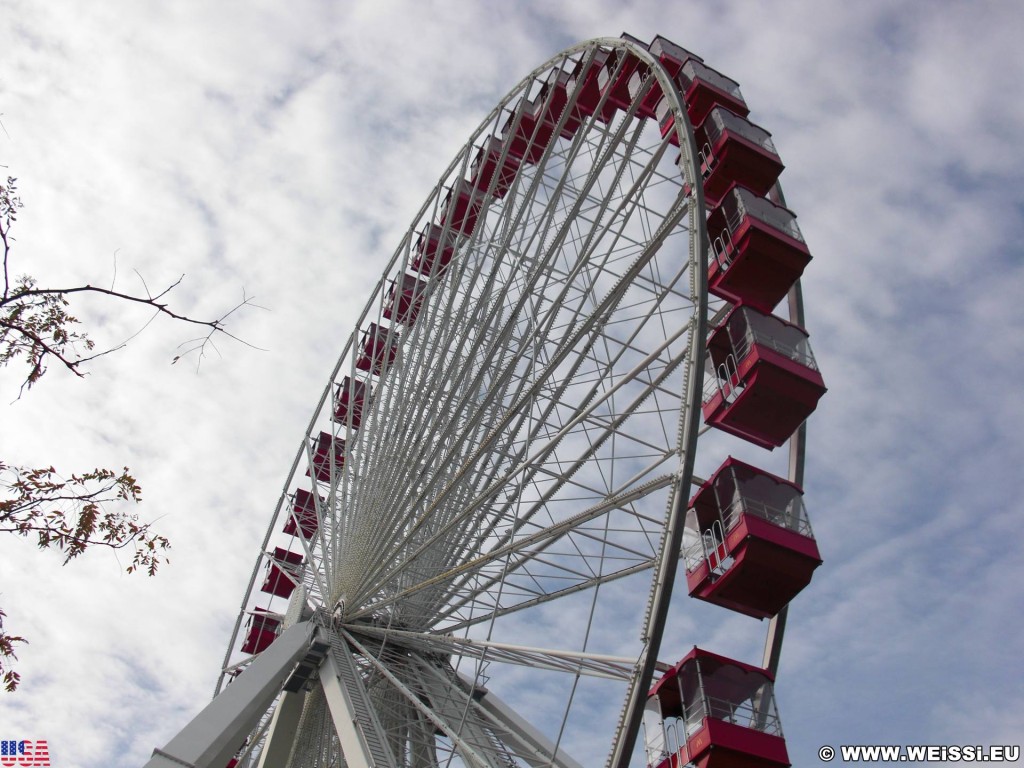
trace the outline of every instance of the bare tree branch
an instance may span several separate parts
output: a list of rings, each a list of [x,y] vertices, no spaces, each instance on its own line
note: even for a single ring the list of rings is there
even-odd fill
[[[160,316],[207,329],[205,334],[180,345],[172,363],[190,354],[197,354],[197,368],[210,346],[219,354],[215,340],[218,333],[259,350],[226,329],[226,320],[244,307],[262,308],[243,289],[242,300],[216,319],[200,320],[173,310],[165,298],[183,282],[184,274],[154,295],[138,270],[143,293],[138,295],[117,290],[117,251],[114,255],[114,273],[110,289],[89,285],[60,288],[40,287],[32,276],[11,277],[9,261],[13,239],[9,233],[22,203],[16,193],[16,179],[8,177],[6,183],[0,181],[0,242],[3,248],[3,292],[0,298],[0,369],[22,355],[29,370],[20,388],[18,398],[46,373],[48,363],[55,361],[81,379],[86,376],[81,366],[123,348]],[[57,550],[66,564],[96,546],[118,551],[129,547],[134,553],[126,572],[143,571],[153,576],[161,563],[166,563],[170,542],[137,517],[132,507],[141,501],[141,489],[129,470],[96,469],[65,479],[53,467],[31,468],[8,464],[0,458],[0,533],[33,540],[40,549]],[[98,352],[88,334],[78,329],[82,323],[68,311],[70,295],[91,293],[116,302],[147,306],[155,310],[142,327],[121,343]],[[28,641],[4,629],[5,614],[0,610],[0,685],[10,692],[19,687],[20,675],[12,669],[16,647]]]
[[[3,262],[4,286],[3,299],[7,301],[10,291],[10,285],[8,263],[10,248],[9,231],[11,226],[16,220],[17,212],[22,206],[22,202],[16,194],[16,178],[8,177],[6,184],[0,183],[0,240],[3,244]]]
[[[0,301],[0,368],[18,356],[24,355],[30,368],[19,390],[19,397],[45,374],[47,361],[53,359],[77,376],[83,376],[82,365],[121,349],[148,327],[156,317],[163,315],[175,321],[208,328],[206,335],[183,343],[171,363],[196,353],[198,368],[205,356],[208,345],[216,349],[213,339],[219,333],[254,349],[263,350],[227,330],[226,320],[244,307],[264,309],[243,291],[242,300],[218,318],[210,320],[195,318],[174,310],[165,299],[184,280],[184,273],[154,295],[144,277],[135,269],[144,293],[137,295],[116,289],[116,251],[114,278],[110,288],[90,285],[63,287],[40,287],[34,278],[23,276],[12,282],[9,269],[10,229],[22,204],[16,193],[16,179],[9,177],[6,184],[0,183],[0,238],[4,252],[4,291]],[[121,343],[91,354],[95,346],[87,334],[74,330],[80,321],[67,311],[69,297],[77,294],[92,294],[119,301],[151,307],[156,311],[138,330]]]

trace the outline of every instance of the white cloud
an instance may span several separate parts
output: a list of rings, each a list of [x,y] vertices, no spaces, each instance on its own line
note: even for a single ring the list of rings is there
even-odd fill
[[[173,539],[172,563],[155,579],[119,576],[119,562],[103,552],[68,566],[11,540],[2,544],[0,596],[11,629],[33,641],[21,650],[22,691],[0,699],[4,738],[49,738],[55,765],[138,765],[208,698],[265,526],[326,375],[386,262],[435,180],[489,110],[519,78],[563,47],[588,36],[662,33],[740,81],[756,120],[772,131],[787,166],[782,182],[814,255],[805,283],[809,330],[830,391],[812,421],[806,501],[826,562],[792,608],[778,691],[793,763],[811,760],[819,743],[1008,742],[1022,713],[1008,639],[1020,636],[1019,495],[1014,492],[1024,419],[1016,390],[1021,367],[1020,84],[1019,9],[995,2],[890,7],[887,3],[576,3],[504,6],[428,3],[151,5],[12,2],[0,22],[6,76],[0,86],[0,170],[18,176],[26,206],[16,228],[15,266],[57,284],[110,283],[116,261],[118,286],[137,287],[136,268],[154,288],[187,273],[172,299],[188,313],[211,318],[237,301],[243,287],[271,312],[245,311],[234,328],[263,353],[226,341],[195,377],[187,362],[168,365],[187,330],[160,320],[80,382],[57,370],[2,415],[0,452],[6,458],[73,469],[129,463],[145,487],[143,509]],[[692,644],[757,661],[765,625],[680,596],[662,654],[682,655]],[[73,307],[97,338],[117,343],[149,317],[78,300]],[[715,437],[699,470],[711,471],[726,451],[776,465],[780,458]],[[0,373],[0,388],[13,393],[17,367]]]

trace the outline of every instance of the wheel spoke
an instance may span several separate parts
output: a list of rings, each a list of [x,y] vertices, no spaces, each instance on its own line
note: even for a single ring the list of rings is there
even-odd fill
[[[640,109],[646,86],[630,101],[584,79],[567,85],[570,72],[602,69],[611,84],[637,59],[655,71],[679,121],[685,114],[669,75],[646,50],[630,41],[606,39],[579,45],[535,70],[493,110],[440,180],[395,252],[334,369],[275,516],[299,529],[291,549],[304,566],[287,608],[270,612],[286,624],[310,617],[333,639],[331,654],[302,701],[287,768],[344,766],[343,751],[362,749],[378,763],[413,768],[455,766],[580,768],[567,753],[573,724],[594,721],[594,701],[627,701],[649,671],[652,611],[666,559],[679,557],[665,531],[692,470],[692,371],[703,363],[706,298],[694,270],[703,269],[703,211],[695,210],[698,170]],[[535,681],[544,698],[543,720],[532,724],[497,692],[507,678]],[[475,209],[470,184],[478,148],[498,147],[492,176]],[[289,495],[310,485],[315,530]],[[403,286],[414,286],[415,314],[399,309]],[[344,391],[346,418],[335,422],[336,393]],[[247,747],[254,759],[269,739],[259,736]],[[256,568],[276,563],[269,542]],[[324,457],[318,434],[339,440]],[[649,605],[635,598],[654,577]],[[601,728],[613,728],[615,711],[602,712]],[[228,653],[225,673],[246,666]],[[255,573],[244,610],[254,612]],[[330,469],[299,479],[319,461]],[[263,730],[274,735],[269,712]]]

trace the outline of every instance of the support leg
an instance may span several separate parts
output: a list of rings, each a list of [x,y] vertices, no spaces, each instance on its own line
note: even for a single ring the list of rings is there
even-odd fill
[[[315,632],[315,626],[307,621],[293,626],[277,639],[232,683],[217,696],[176,736],[161,749],[156,749],[144,768],[224,768],[280,692],[282,685],[309,648]]]

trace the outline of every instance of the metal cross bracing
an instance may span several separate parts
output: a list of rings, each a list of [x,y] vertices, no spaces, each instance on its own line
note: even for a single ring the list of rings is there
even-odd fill
[[[597,279],[614,270],[616,261],[628,268],[636,253],[619,256],[610,250],[595,268],[574,267],[554,248],[549,248],[531,269],[510,265],[527,283],[521,290],[507,281],[500,302],[494,302],[487,316],[465,317],[485,304],[481,295],[494,281],[486,259],[466,254],[463,281],[450,277],[452,300],[437,302],[442,311],[421,314],[412,340],[408,342],[417,357],[399,362],[390,374],[389,401],[382,398],[377,412],[390,414],[387,423],[372,422],[360,438],[378,456],[402,440],[402,461],[375,476],[379,479],[370,492],[396,512],[391,518],[374,514],[374,531],[367,534],[390,544],[391,557],[381,557],[372,544],[368,552],[376,561],[367,567],[358,562],[358,551],[348,550],[345,558],[362,577],[358,587],[342,587],[349,598],[361,603],[359,588],[372,595],[386,583],[371,581],[387,569],[407,571],[433,545],[434,552],[459,557],[459,549],[441,536],[454,535],[471,552],[479,543],[461,541],[467,525],[490,532],[512,517],[518,529],[537,514],[536,509],[517,519],[512,506],[523,507],[523,493],[494,510],[491,489],[531,488],[550,505],[552,486],[570,484],[574,469],[559,477],[543,477],[546,457],[559,463],[554,447],[568,436],[561,433],[562,414],[572,415],[601,388],[616,385],[609,368],[627,356],[631,348],[609,331],[633,322],[635,337],[651,317],[663,318],[667,301],[678,297],[664,290],[639,311],[603,327],[628,283],[621,278],[599,305],[594,299]],[[440,466],[425,463],[413,468],[424,481],[415,500],[380,499],[382,485],[393,479],[400,494],[411,491],[402,481],[409,470],[409,438],[417,434],[432,441],[421,450]],[[606,438],[625,443],[629,434],[579,419],[575,436],[587,437],[595,450]],[[449,507],[459,512],[451,522],[435,511],[442,502],[429,499],[433,490],[447,503],[454,493],[481,489],[486,492]],[[573,333],[558,346],[550,342],[558,318]],[[426,508],[407,531],[408,509]],[[486,397],[479,396],[481,373],[490,379]],[[493,461],[485,461],[484,448],[497,443]],[[680,352],[661,366],[668,371],[680,362]],[[459,413],[464,425],[443,420],[451,412]],[[351,504],[368,503],[365,492],[352,498]],[[475,518],[484,502],[491,504],[482,519]],[[661,454],[673,454],[676,446],[662,445]],[[574,466],[589,458],[571,453]],[[428,537],[410,551],[417,534]],[[552,218],[553,204],[547,204],[545,220]],[[525,324],[533,338],[525,339],[521,328]],[[349,466],[355,466],[355,448],[349,455]],[[494,425],[494,414],[509,414]],[[429,523],[436,531],[428,535],[423,528]],[[668,409],[678,411],[676,395]],[[602,203],[607,209],[611,201],[607,194]],[[436,452],[443,445],[445,462]],[[574,270],[574,283],[564,278]],[[536,299],[554,292],[552,300]],[[589,392],[578,394],[590,380]],[[396,558],[404,546],[407,555]]]

